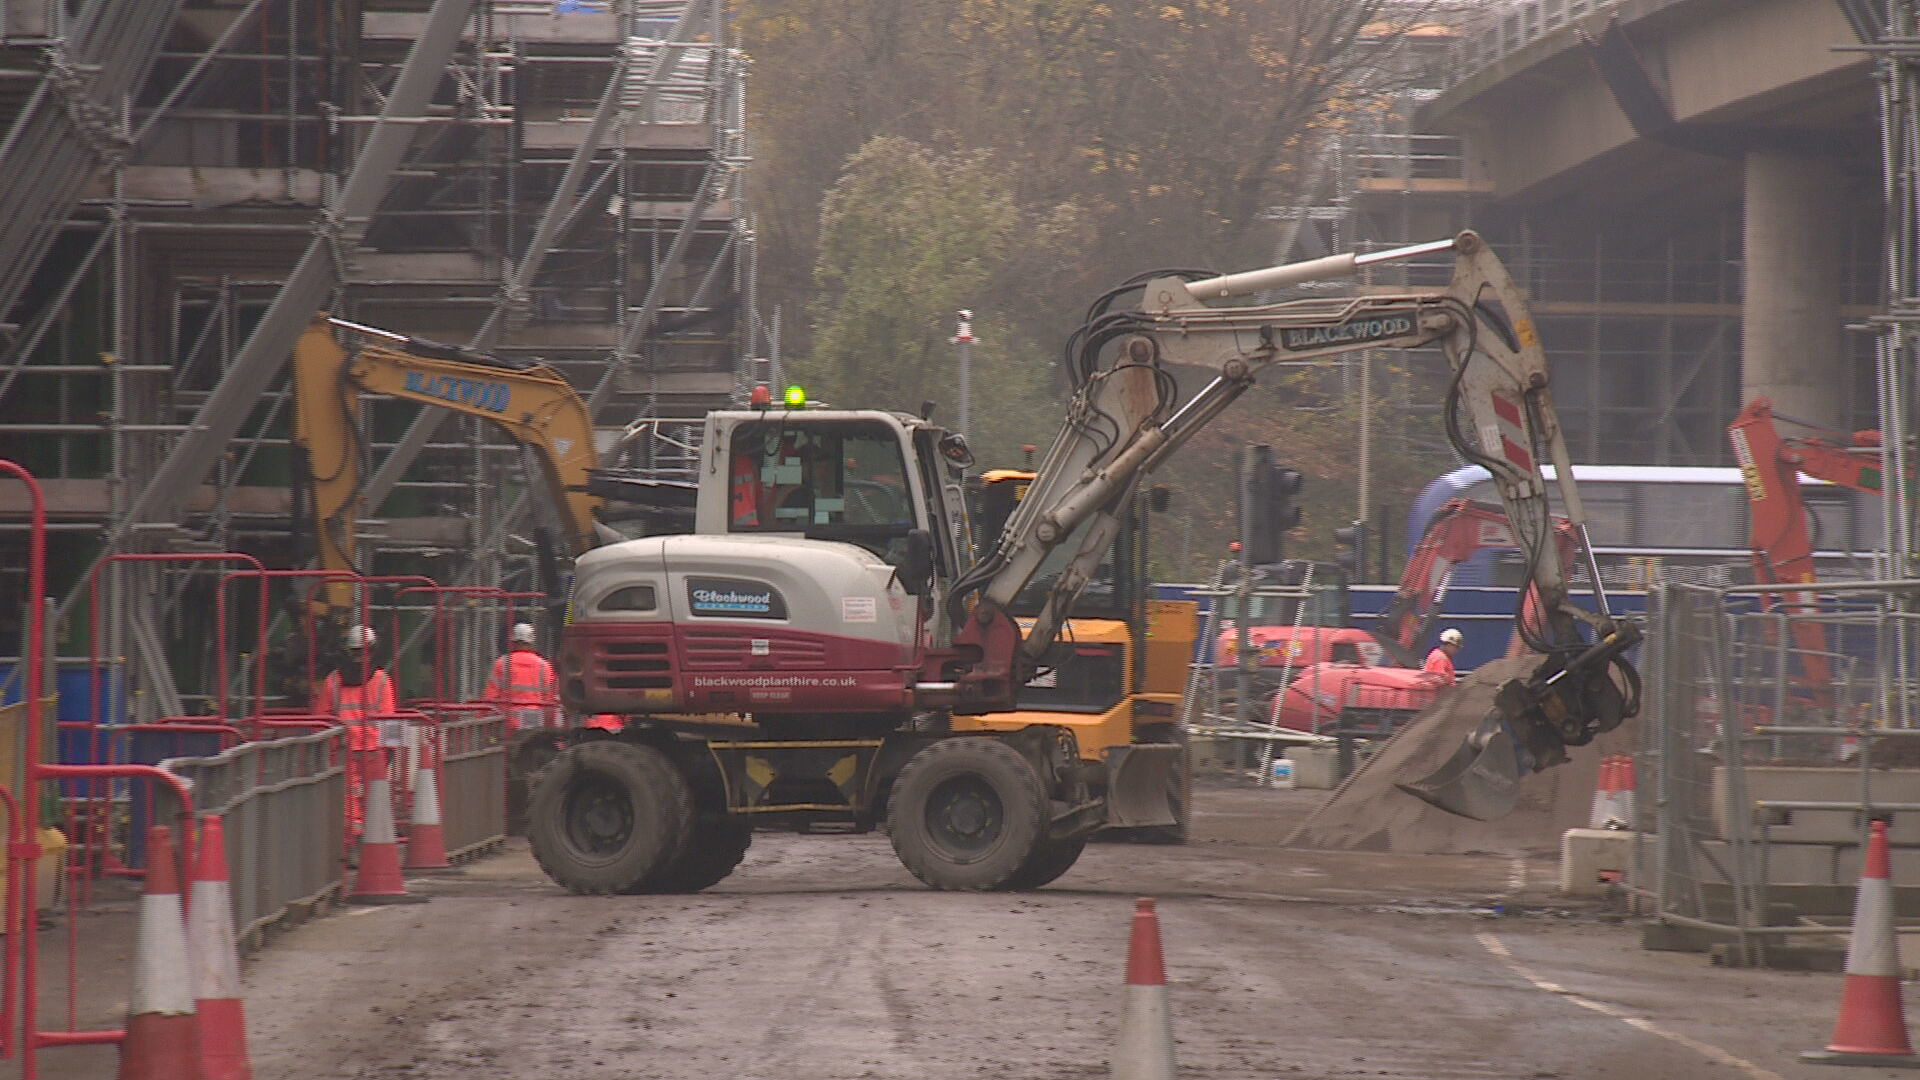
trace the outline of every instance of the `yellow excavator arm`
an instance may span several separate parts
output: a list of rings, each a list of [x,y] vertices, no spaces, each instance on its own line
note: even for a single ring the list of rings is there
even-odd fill
[[[305,454],[313,485],[319,568],[354,571],[354,531],[361,512],[358,395],[376,393],[443,407],[492,422],[532,453],[561,516],[569,550],[576,555],[594,546],[600,498],[585,491],[597,462],[590,409],[563,376],[543,364],[515,367],[482,354],[328,317],[319,313],[294,347],[293,365],[296,406],[294,443]],[[344,330],[362,339],[351,352],[339,343],[338,332]]]

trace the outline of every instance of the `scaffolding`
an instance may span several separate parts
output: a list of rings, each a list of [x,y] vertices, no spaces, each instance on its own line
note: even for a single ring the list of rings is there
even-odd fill
[[[742,398],[749,356],[768,351],[754,312],[755,237],[744,198],[746,58],[732,43],[721,0],[178,0],[0,0],[0,161],[14,178],[0,198],[0,307],[18,320],[0,328],[0,454],[33,468],[53,493],[54,528],[75,542],[58,546],[52,577],[73,618],[68,641],[86,641],[83,582],[104,552],[249,551],[271,567],[304,564],[283,327],[323,306],[348,319],[555,365],[593,402],[605,449],[631,424],[652,437],[632,441],[633,466],[660,474],[689,471],[700,415]],[[530,586],[529,487],[519,450],[477,424],[378,400],[362,434],[375,470],[361,540],[369,574],[427,573],[444,582]],[[218,573],[186,564],[106,565],[103,619],[128,697],[164,711],[216,697],[190,643],[207,631],[197,603]],[[17,613],[22,516],[5,492],[0,507],[0,634]]]

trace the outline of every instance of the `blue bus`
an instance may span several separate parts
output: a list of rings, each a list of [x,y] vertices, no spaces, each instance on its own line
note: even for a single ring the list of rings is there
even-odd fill
[[[1574,472],[1587,513],[1595,556],[1607,591],[1643,589],[1662,580],[1710,585],[1746,584],[1753,581],[1748,528],[1748,498],[1736,468],[1575,465]],[[1801,492],[1810,513],[1817,567],[1822,581],[1870,578],[1873,554],[1884,532],[1880,498],[1804,477]],[[1452,497],[1496,504],[1500,501],[1486,469],[1468,465],[1431,481],[1416,499],[1408,523],[1408,550],[1423,535],[1433,514]],[[1454,587],[1492,586],[1517,587],[1525,570],[1518,550],[1484,550],[1455,569]]]

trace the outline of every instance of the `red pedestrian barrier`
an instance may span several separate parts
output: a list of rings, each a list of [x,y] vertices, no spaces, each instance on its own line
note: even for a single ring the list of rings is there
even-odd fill
[[[198,1018],[202,1080],[251,1080],[236,940],[221,818],[210,814],[203,817],[186,929],[192,950],[193,991]]]
[[[148,866],[140,908],[133,991],[121,1054],[119,1080],[199,1080],[199,1042],[187,941],[171,829],[153,825],[148,836]]]
[[[1874,820],[1871,826],[1864,857],[1847,957],[1840,1013],[1826,1050],[1802,1052],[1801,1059],[1812,1063],[1907,1068],[1920,1068],[1920,1056],[1915,1055],[1909,1041],[1903,1010],[1897,939],[1893,919],[1893,903],[1886,821]]]
[[[1117,1048],[1110,1068],[1112,1080],[1174,1080],[1176,1072],[1169,1005],[1160,932],[1153,898],[1139,898],[1133,915],[1127,966],[1127,984]]]

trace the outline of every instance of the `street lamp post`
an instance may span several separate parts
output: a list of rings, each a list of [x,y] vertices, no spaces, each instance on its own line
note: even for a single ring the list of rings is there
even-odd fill
[[[958,346],[959,367],[958,372],[958,409],[957,428],[963,437],[971,441],[971,354],[974,337],[972,329],[973,312],[968,309],[960,309],[957,313],[957,330],[951,341]]]

